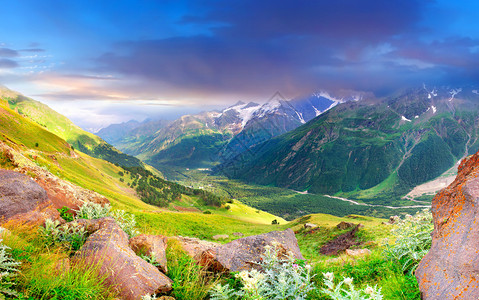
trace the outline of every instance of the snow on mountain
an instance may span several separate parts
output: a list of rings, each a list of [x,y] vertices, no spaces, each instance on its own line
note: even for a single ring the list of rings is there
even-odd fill
[[[452,101],[456,95],[462,91],[462,88],[457,88],[459,89],[453,89],[450,91],[449,92],[451,96],[452,97],[448,100],[451,101]]]

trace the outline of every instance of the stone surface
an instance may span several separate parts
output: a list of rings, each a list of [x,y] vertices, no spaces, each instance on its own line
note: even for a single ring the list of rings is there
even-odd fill
[[[362,257],[367,256],[371,254],[371,251],[368,249],[346,249],[345,252],[348,256],[357,257]]]
[[[45,190],[54,207],[59,208],[66,206],[73,209],[77,209],[86,201],[102,204],[108,204],[109,200],[105,197],[95,192],[83,188],[61,179],[47,171],[38,167],[23,167],[20,171],[26,174],[34,174],[35,176],[34,180]]]
[[[432,212],[434,220],[434,228],[432,246],[429,252],[421,261],[416,271],[416,275],[423,299],[479,299],[479,230],[479,171],[479,152],[463,160],[458,169],[458,174],[455,180],[446,188],[440,191],[432,200]]]
[[[312,229],[318,227],[318,225],[311,223],[305,223],[304,226],[305,229]]]
[[[244,234],[240,232],[236,232],[232,233],[232,235],[240,237],[245,235]]]
[[[269,233],[247,237],[235,240],[229,243],[204,251],[200,257],[200,264],[209,268],[215,271],[223,272],[225,271],[232,272],[244,270],[249,270],[256,267],[255,262],[260,261],[261,256],[265,251],[264,246],[270,245],[274,242],[278,243],[281,250],[280,254],[285,256],[287,252],[291,251],[296,259],[304,259],[298,246],[296,237],[291,229],[287,229],[283,231],[274,231]]]
[[[27,213],[48,202],[47,194],[45,190],[28,176],[21,174],[17,172],[0,169],[0,215],[5,221],[18,214]]]
[[[343,230],[350,228],[352,228],[356,226],[356,224],[348,222],[345,222],[343,221],[336,225],[336,226],[338,229]]]
[[[220,244],[213,242],[206,241],[195,238],[187,237],[177,236],[175,237],[169,237],[169,239],[173,239],[179,242],[185,252],[191,257],[198,261],[200,258],[201,253],[209,249],[216,248],[214,247],[220,246]]]
[[[323,245],[320,250],[320,253],[324,255],[337,255],[341,252],[344,251],[354,245],[360,244],[355,241],[355,235],[359,228],[359,224],[350,231],[339,236]]]
[[[166,257],[167,239],[165,236],[159,235],[151,235],[141,234],[130,239],[129,243],[132,250],[138,255],[142,254],[154,258],[160,269],[163,273],[167,273],[167,259]]]
[[[222,234],[220,235],[216,235],[212,237],[212,239],[217,240],[224,239],[228,239],[229,237],[230,236],[226,234]]]
[[[106,277],[105,283],[120,293],[121,299],[133,300],[141,299],[141,296],[158,292],[166,292],[172,289],[172,281],[162,273],[155,267],[139,257],[130,249],[128,237],[125,232],[122,231],[113,218],[109,217],[98,219],[98,230],[91,235],[82,247],[73,258],[76,263],[83,263],[87,265],[98,265],[100,275]]]

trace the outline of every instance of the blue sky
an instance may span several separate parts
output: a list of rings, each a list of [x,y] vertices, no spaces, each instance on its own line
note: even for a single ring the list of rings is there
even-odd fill
[[[225,106],[240,100],[254,100],[260,102],[278,91],[290,98],[320,89],[350,89],[368,91],[381,95],[407,86],[471,84],[479,81],[479,4],[475,1],[417,1],[405,0],[373,1],[359,0],[313,1],[252,0],[230,1],[49,1],[23,0],[19,1],[3,1],[0,34],[0,83],[46,103],[68,116],[82,127],[97,128],[115,122],[152,117],[172,118],[185,113]]]

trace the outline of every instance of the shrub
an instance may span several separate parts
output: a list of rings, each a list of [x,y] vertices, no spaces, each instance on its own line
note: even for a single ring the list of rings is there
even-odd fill
[[[110,216],[111,205],[107,204],[103,206],[100,204],[92,202],[85,202],[76,212],[76,217],[79,219],[97,219]]]
[[[404,220],[399,221],[393,230],[391,231],[395,241],[393,245],[386,244],[387,248],[385,252],[388,257],[400,263],[402,267],[403,272],[409,272],[412,274],[420,261],[429,250],[431,246],[432,240],[431,232],[434,228],[432,220],[432,215],[428,208],[418,212],[413,216],[408,215]]]
[[[87,238],[87,233],[83,226],[79,226],[77,223],[73,222],[66,224],[60,225],[60,221],[54,221],[48,218],[45,222],[45,226],[43,229],[43,233],[46,239],[50,244],[59,243],[67,243],[72,250],[78,250],[83,245]]]
[[[77,218],[90,219],[97,219],[105,217],[113,217],[122,230],[125,231],[130,238],[139,234],[135,227],[136,223],[135,216],[132,214],[127,213],[123,210],[112,210],[110,205],[106,205],[102,206],[101,204],[90,202],[85,202],[77,211]]]
[[[295,261],[292,253],[289,253],[288,257],[284,259],[278,257],[279,251],[276,243],[271,246],[265,246],[265,252],[262,256],[261,262],[257,263],[261,270],[242,271],[235,276],[241,280],[243,287],[239,290],[231,289],[228,284],[224,286],[220,284],[215,285],[210,293],[212,299],[218,300],[239,298],[246,299],[306,299],[307,293],[314,289],[314,285],[311,282],[311,267]]]
[[[329,296],[334,300],[379,300],[383,299],[380,288],[367,286],[364,290],[356,290],[356,289],[353,283],[353,278],[346,277],[340,282],[336,285],[334,282],[334,273],[327,272],[329,273],[323,273],[324,279],[324,284],[328,287],[320,290],[325,294]]]

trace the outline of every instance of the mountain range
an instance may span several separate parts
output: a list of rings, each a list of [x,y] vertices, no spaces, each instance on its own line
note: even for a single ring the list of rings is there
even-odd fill
[[[306,97],[297,98],[289,101],[277,93],[268,101],[263,104],[239,102],[220,111],[212,111],[204,112],[194,115],[186,115],[168,124],[160,121],[151,121],[140,124],[131,122],[112,125],[99,131],[98,135],[128,154],[133,155],[161,170],[173,167],[192,168],[209,168],[220,162],[226,161],[263,142],[292,130],[302,125],[340,103],[351,101],[358,101],[364,97],[365,93],[345,92],[334,94],[319,92]],[[115,128],[124,135],[112,138],[111,133]]]
[[[366,200],[402,195],[414,187],[437,177],[452,167],[465,156],[475,153],[479,148],[478,134],[479,112],[479,92],[472,88],[464,88],[454,89],[446,87],[429,90],[424,87],[402,91],[392,96],[379,99],[370,98],[355,102],[347,102],[337,106],[300,127],[256,146],[244,153],[216,167],[216,171],[233,178],[264,185],[272,185],[321,194],[339,194]]]

